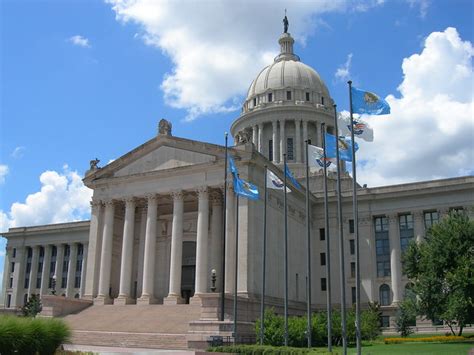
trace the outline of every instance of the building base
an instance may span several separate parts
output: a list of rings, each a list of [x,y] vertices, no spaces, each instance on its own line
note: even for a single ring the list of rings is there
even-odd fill
[[[108,296],[96,296],[98,297],[94,298],[93,303],[95,305],[109,305],[114,303],[114,300]]]
[[[163,303],[165,305],[172,305],[181,304],[185,304],[185,299],[184,299],[177,295],[168,295],[168,296],[164,298]]]
[[[124,296],[120,296],[114,300],[114,305],[124,305],[135,304],[136,302],[136,300],[130,297]]]

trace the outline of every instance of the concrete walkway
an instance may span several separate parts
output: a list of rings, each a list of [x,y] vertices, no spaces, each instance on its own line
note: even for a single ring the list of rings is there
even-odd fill
[[[135,348],[108,347],[100,346],[81,345],[69,344],[63,344],[64,350],[75,351],[92,352],[96,354],[105,355],[127,354],[144,355],[150,355],[154,354],[165,355],[167,354],[172,355],[193,355],[198,354],[202,355],[207,354],[211,354],[206,352],[201,351],[185,350],[171,350],[157,349]]]

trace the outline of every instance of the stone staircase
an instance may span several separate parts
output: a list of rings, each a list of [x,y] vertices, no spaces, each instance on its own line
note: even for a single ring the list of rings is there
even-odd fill
[[[104,346],[135,347],[162,349],[187,349],[187,335],[189,327],[189,322],[198,320],[200,316],[200,305],[128,305],[124,306],[112,305],[94,305],[78,313],[69,315],[64,318],[73,331],[71,343],[76,344]]]

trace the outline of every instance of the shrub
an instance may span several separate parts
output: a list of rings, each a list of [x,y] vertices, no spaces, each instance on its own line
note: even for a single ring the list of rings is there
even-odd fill
[[[9,316],[4,316],[0,318],[0,354],[4,355],[15,354],[33,354],[46,355],[53,354],[58,347],[70,337],[70,330],[63,321],[56,319],[41,319],[21,318]]]
[[[231,346],[222,346],[210,348],[207,350],[210,352],[221,352],[238,354],[245,355],[268,355],[275,354],[284,355],[315,354],[331,354],[326,351],[327,350],[321,349],[295,348],[296,347],[275,347],[267,345],[235,345]]]
[[[42,309],[42,305],[40,299],[37,295],[33,294],[32,294],[29,298],[27,302],[22,308],[22,312],[25,317],[34,317],[39,313],[40,313]]]
[[[384,341],[385,344],[395,344],[407,342],[440,342],[444,343],[449,342],[470,341],[470,339],[462,336],[455,336],[449,335],[451,336],[433,336],[429,337],[411,338],[401,337],[403,338],[385,338]]]

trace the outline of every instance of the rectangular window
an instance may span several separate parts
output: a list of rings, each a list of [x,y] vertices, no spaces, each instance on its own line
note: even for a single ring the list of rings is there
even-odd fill
[[[296,292],[296,298],[298,301],[299,297],[299,276],[297,272],[296,274],[295,282]]]
[[[24,288],[27,289],[28,289],[29,285],[29,275],[27,275],[24,280]]]
[[[65,245],[64,252],[64,257],[68,259],[70,255],[70,250],[71,250],[69,245]]]
[[[9,284],[9,288],[13,288],[13,277],[10,277]]]
[[[350,264],[351,270],[351,277],[354,278],[356,277],[356,267],[355,262],[351,262]]]
[[[325,239],[325,230],[324,228],[320,228],[319,231],[320,241],[324,241]]]
[[[381,316],[380,321],[381,319],[381,327],[384,328],[388,328],[390,325],[390,317],[388,316]]]
[[[15,269],[15,262],[11,262],[11,265],[10,272],[13,273]]]
[[[16,248],[13,248],[12,257],[15,258],[16,256]]]
[[[269,141],[269,155],[268,159],[271,161],[273,161],[273,141],[271,138]]]
[[[294,153],[293,138],[287,138],[287,159],[290,160],[294,160]]]
[[[410,214],[399,215],[400,242],[401,246],[401,251],[404,252],[407,248],[410,242],[414,237],[413,220],[413,216]]]
[[[257,105],[257,100],[255,97],[253,100],[253,107],[256,107]]]
[[[306,101],[310,101],[310,93],[308,92],[306,92]]]
[[[63,274],[61,281],[61,288],[66,288],[67,286],[67,274],[65,275]]]
[[[83,244],[78,244],[77,253],[78,258],[81,258],[81,260],[84,253],[84,248]]]
[[[324,105],[324,97],[321,97],[321,104]]]
[[[75,288],[79,288],[81,283],[81,277],[76,275],[75,278],[74,286]]]
[[[356,302],[356,287],[351,287],[351,296],[352,304],[355,304]]]
[[[286,94],[286,98],[287,100],[291,100],[292,95],[290,94],[292,94],[291,91],[287,91]]]
[[[325,253],[320,253],[320,265],[322,266],[326,265],[326,257]]]
[[[7,308],[10,308],[11,306],[11,300],[12,296],[13,295],[9,294],[7,296]]]
[[[273,97],[272,93],[269,93],[268,96],[268,102],[272,102],[273,101]]]
[[[52,248],[52,260],[54,257],[54,261],[57,255],[57,248],[58,247],[54,246]]]
[[[321,291],[326,291],[327,289],[327,287],[326,278],[321,278]]]
[[[36,288],[41,288],[41,275],[40,273],[37,277],[36,282]]]
[[[355,255],[355,241],[354,239],[350,239],[349,241],[350,245],[350,253],[351,255]]]
[[[354,233],[354,221],[353,219],[349,219],[349,233],[352,233],[350,234]]]
[[[424,212],[424,221],[425,229],[429,229],[430,227],[438,222],[439,218],[438,212],[436,211],[427,211],[429,212]]]
[[[377,276],[380,277],[391,276],[390,263],[390,250],[388,230],[388,219],[385,217],[374,217],[375,237],[376,252],[377,272]]]

